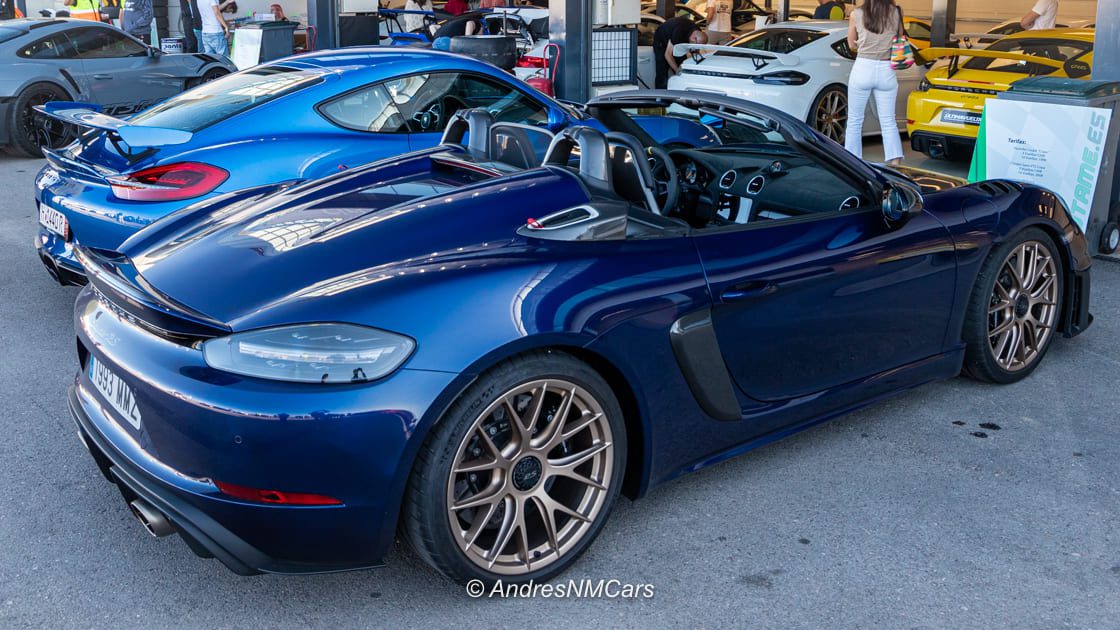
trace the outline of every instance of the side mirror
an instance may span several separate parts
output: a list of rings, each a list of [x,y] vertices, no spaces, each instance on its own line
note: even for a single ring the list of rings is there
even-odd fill
[[[901,227],[912,218],[920,214],[924,206],[920,192],[912,186],[901,183],[891,182],[884,187],[882,201],[882,212],[887,228],[894,229]]]
[[[1065,62],[1063,68],[1066,74],[1070,78],[1077,79],[1089,76],[1091,73],[1091,65],[1082,60],[1078,59],[1070,59]]]
[[[548,117],[547,128],[552,132],[558,132],[567,125],[568,121],[566,114],[558,109],[550,107],[548,111]]]

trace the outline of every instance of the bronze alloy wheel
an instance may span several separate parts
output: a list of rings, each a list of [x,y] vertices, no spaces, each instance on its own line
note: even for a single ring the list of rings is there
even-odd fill
[[[547,567],[563,557],[586,536],[608,499],[614,463],[613,434],[602,404],[585,389],[567,380],[552,378],[521,383],[493,400],[469,426],[455,454],[447,482],[447,513],[453,537],[464,555],[479,568],[501,575],[523,575]]]
[[[838,88],[829,88],[819,95],[814,106],[811,121],[812,126],[818,131],[827,137],[843,145],[845,138],[845,131],[848,114],[847,97],[844,91]]]
[[[1000,267],[990,299],[988,310],[988,347],[996,363],[1008,372],[1017,372],[1032,365],[1037,360],[1054,330],[1058,315],[1059,288],[1058,269],[1052,251],[1048,245],[1036,240],[1028,240],[1013,248]]]

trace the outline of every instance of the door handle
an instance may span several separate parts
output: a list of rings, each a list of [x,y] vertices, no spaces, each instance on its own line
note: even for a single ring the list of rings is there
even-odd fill
[[[92,77],[97,80],[109,80],[113,78],[112,75],[100,74],[96,74]]]
[[[722,292],[721,297],[724,301],[734,301],[771,294],[775,292],[778,288],[776,284],[767,280],[755,280],[745,282],[728,287]]]

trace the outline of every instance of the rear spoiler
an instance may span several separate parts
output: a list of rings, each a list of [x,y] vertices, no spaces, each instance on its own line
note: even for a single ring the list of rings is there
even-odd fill
[[[796,66],[800,64],[800,58],[794,55],[760,51],[734,46],[726,46],[686,43],[673,46],[673,54],[678,57],[691,56],[699,63],[708,55],[720,52],[739,57],[748,58],[755,62],[756,69],[761,68],[771,61],[776,61],[779,65],[790,66]]]
[[[101,113],[100,105],[63,101],[53,101],[40,106],[35,106],[36,110],[45,115],[72,125],[105,131],[115,136],[132,148],[157,147],[185,144],[193,138],[192,132],[174,129],[130,124],[126,121]]]
[[[128,258],[121,253],[76,245],[74,249],[75,256],[84,269],[90,282],[102,298],[102,302],[118,316],[165,338],[180,339],[210,338],[227,334],[231,331],[228,326],[175,301],[154,288],[141,276]]]
[[[1059,69],[1064,68],[1064,63],[1059,61],[1039,56],[999,51],[993,51],[986,49],[967,49],[930,47],[916,52],[927,62],[940,58],[950,58],[949,78],[953,76],[958,70],[957,65],[961,57],[976,57],[1008,60],[1029,63]]]

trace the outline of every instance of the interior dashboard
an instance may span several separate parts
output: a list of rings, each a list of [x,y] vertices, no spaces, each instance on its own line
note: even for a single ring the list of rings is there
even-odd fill
[[[870,202],[866,195],[812,160],[795,151],[778,147],[722,147],[703,149],[678,148],[670,151],[677,173],[681,194],[674,215],[695,227],[745,223],[762,220],[786,219],[824,212],[838,212],[867,206]]]

